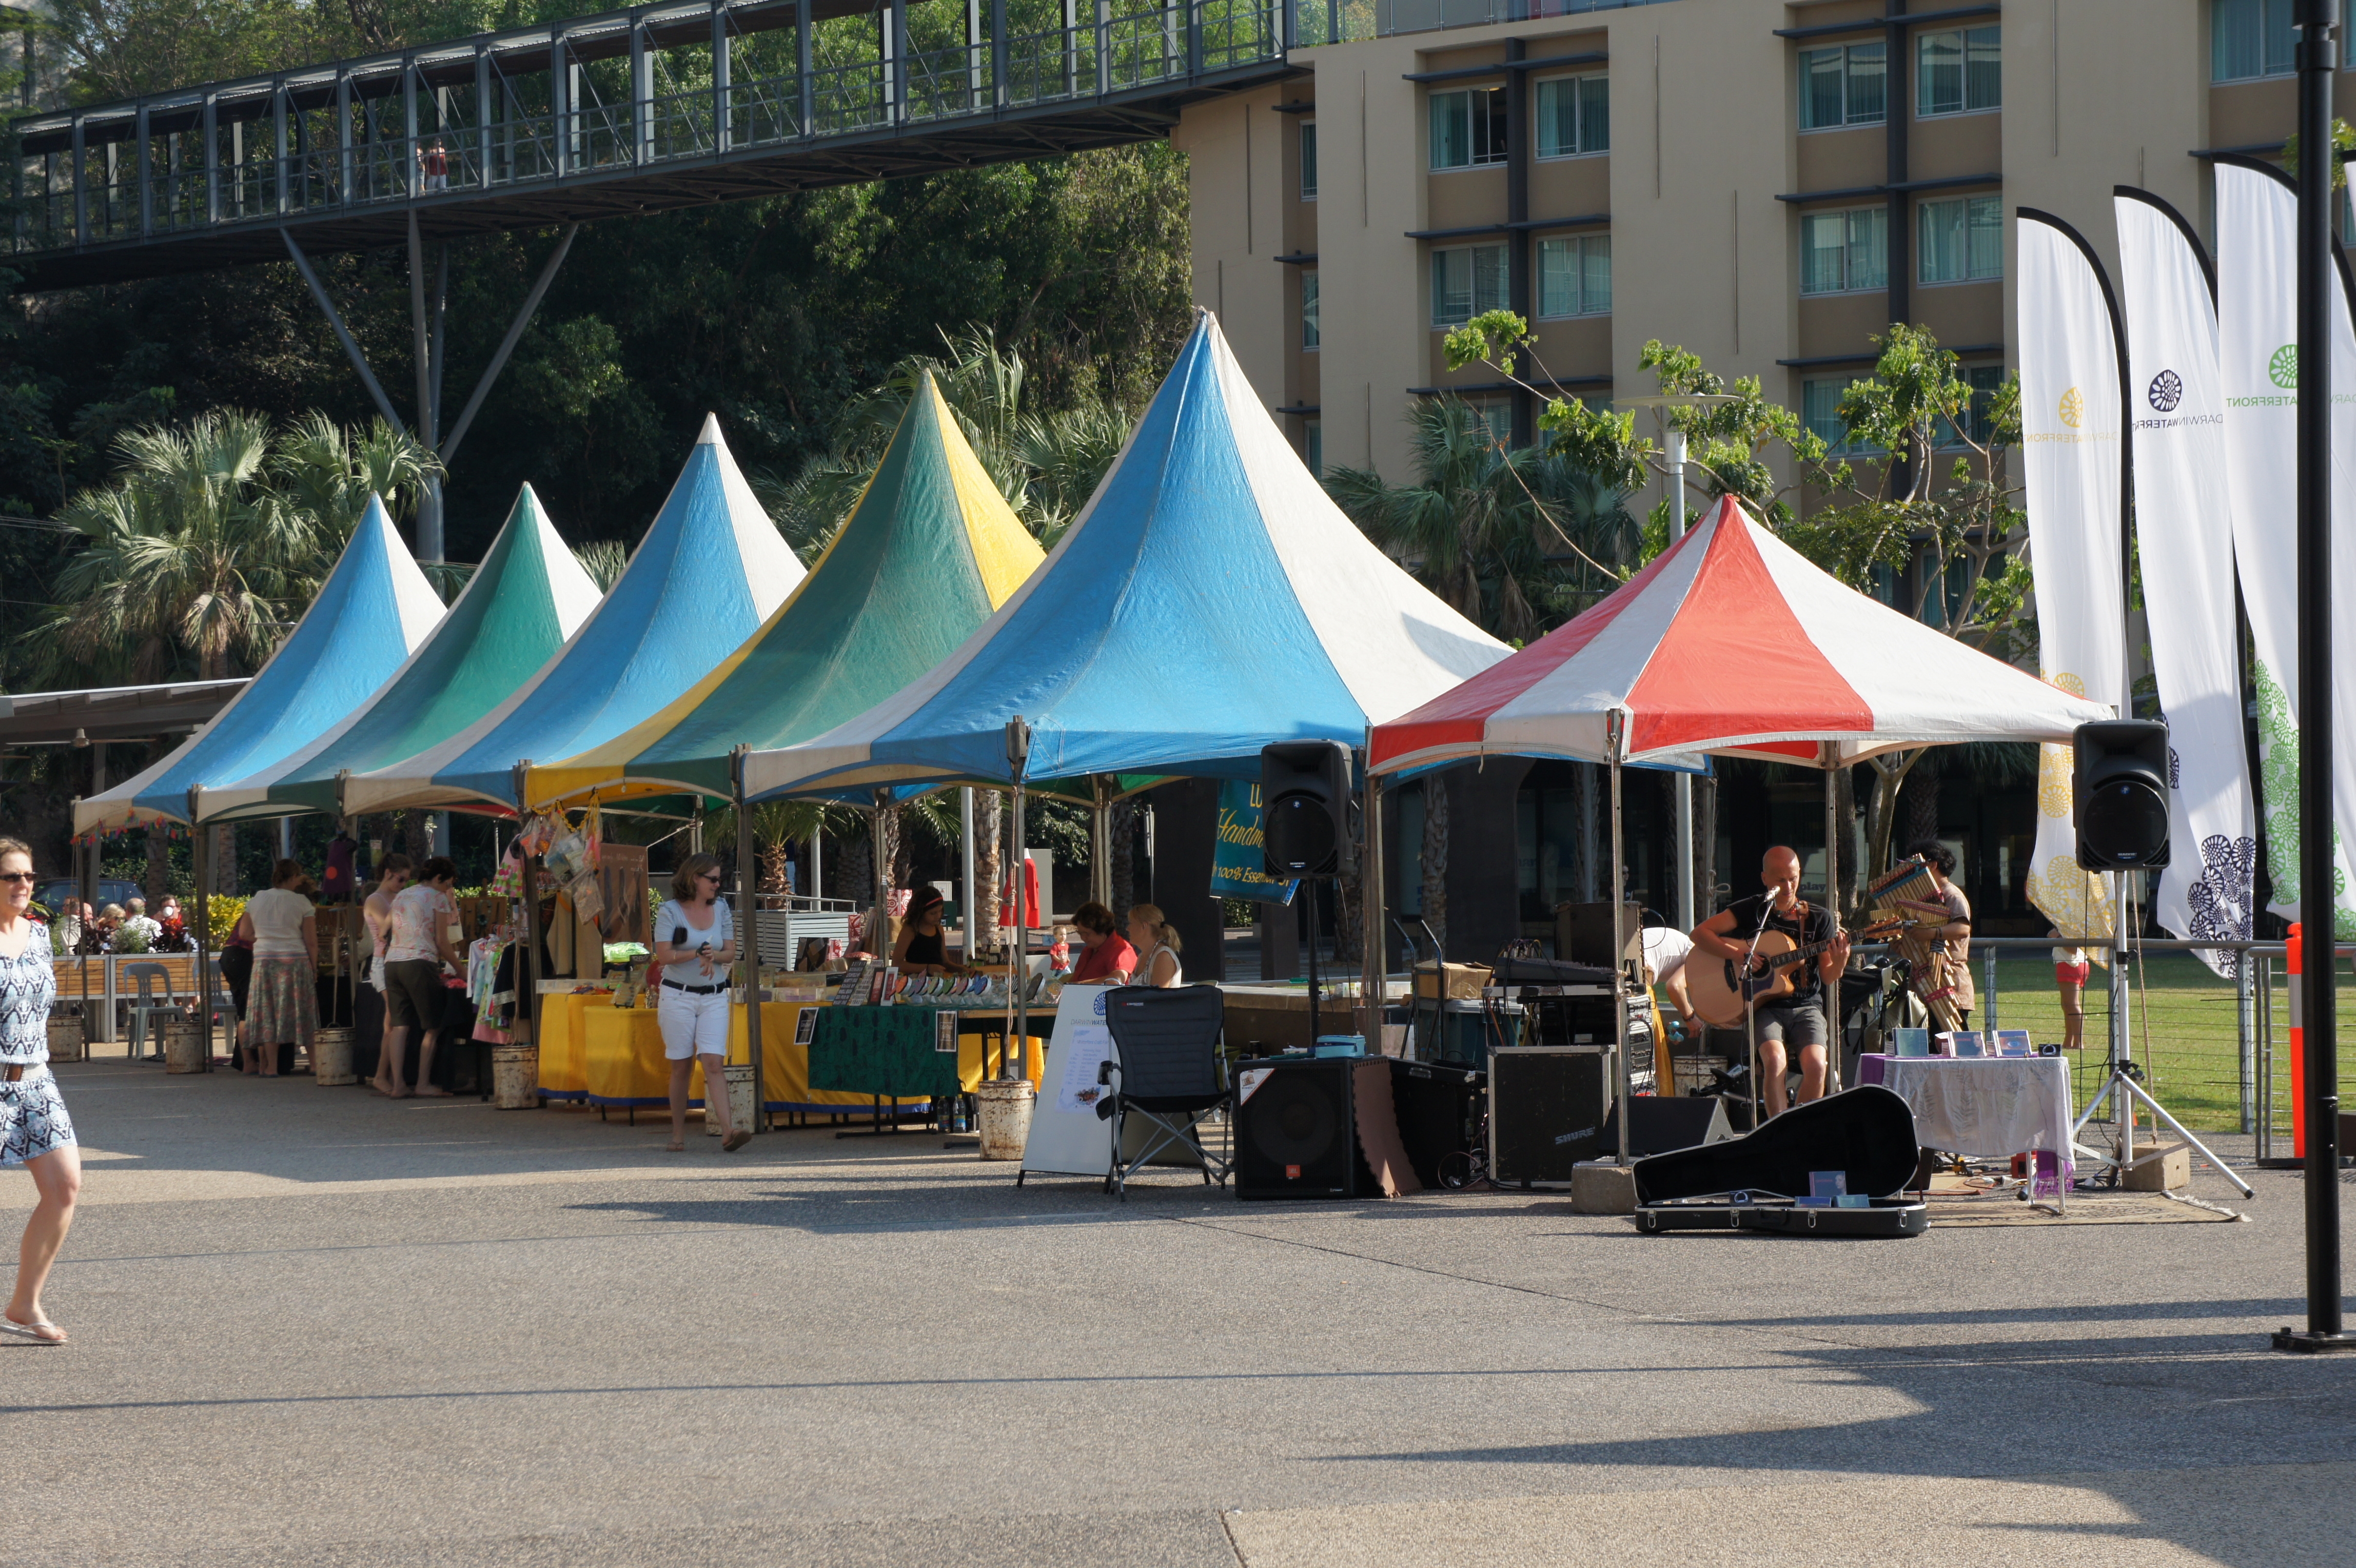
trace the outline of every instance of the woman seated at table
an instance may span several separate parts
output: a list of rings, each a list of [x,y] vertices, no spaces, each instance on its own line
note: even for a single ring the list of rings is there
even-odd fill
[[[1140,904],[1132,906],[1129,918],[1130,939],[1138,959],[1128,983],[1169,988],[1183,984],[1183,971],[1177,955],[1182,945],[1179,934],[1155,904]]]
[[[1082,936],[1082,951],[1068,979],[1071,983],[1126,983],[1136,966],[1137,953],[1130,942],[1119,934],[1116,918],[1107,906],[1092,901],[1082,905],[1072,917]]]
[[[893,964],[903,973],[942,975],[965,972],[948,961],[943,927],[944,899],[937,887],[926,886],[914,890],[909,914],[903,922],[893,949]]]

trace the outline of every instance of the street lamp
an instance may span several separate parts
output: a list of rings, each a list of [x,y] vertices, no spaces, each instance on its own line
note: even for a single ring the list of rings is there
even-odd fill
[[[1686,442],[1684,431],[1669,424],[1668,410],[1715,407],[1740,401],[1734,394],[1662,394],[1614,399],[1615,407],[1653,409],[1662,438],[1671,501],[1670,526],[1672,542],[1682,539],[1687,532],[1684,485]],[[1680,771],[1674,778],[1676,861],[1676,919],[1680,929],[1689,931],[1700,922],[1696,889],[1692,775]]]

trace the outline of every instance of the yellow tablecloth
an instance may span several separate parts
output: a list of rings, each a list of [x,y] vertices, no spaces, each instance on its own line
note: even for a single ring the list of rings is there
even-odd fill
[[[543,1093],[569,1088],[573,1096],[605,1104],[668,1104],[669,1077],[656,1012],[649,1008],[613,1009],[609,994],[544,997],[541,1075]],[[797,1043],[802,1014],[826,1004],[764,1003],[764,1100],[770,1110],[825,1110],[872,1107],[873,1098],[850,1092],[810,1090],[808,1046]],[[984,1077],[984,1029],[959,1035],[959,1085],[969,1092]],[[745,1011],[739,1006],[731,1010],[729,1058],[740,1062],[747,1059]],[[1029,1056],[1029,1075],[1035,1087],[1044,1073],[1044,1041],[1033,1036]],[[700,1101],[704,1092],[701,1065],[692,1069],[690,1098]],[[922,1099],[902,1099],[900,1104],[922,1105]],[[980,1015],[975,1024],[1003,1022]],[[988,1064],[994,1072],[998,1058],[993,1048]]]
[[[584,1020],[591,1009],[611,1009],[613,997],[610,992],[541,995],[537,1036],[541,1092],[550,1098],[578,1100],[585,1097],[588,1090]]]

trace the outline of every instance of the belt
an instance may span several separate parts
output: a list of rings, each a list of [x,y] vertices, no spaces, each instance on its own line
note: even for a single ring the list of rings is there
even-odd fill
[[[24,1075],[33,1064],[12,1063],[0,1067],[0,1081],[12,1082],[21,1081]]]
[[[717,983],[710,985],[698,986],[682,984],[666,978],[659,983],[664,987],[682,992],[691,994],[712,994],[727,989],[726,985]]]

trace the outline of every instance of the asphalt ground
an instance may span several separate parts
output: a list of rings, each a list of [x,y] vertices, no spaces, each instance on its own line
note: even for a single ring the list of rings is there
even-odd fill
[[[2265,1335],[2302,1314],[2301,1181],[2261,1172],[2251,1205],[2203,1173],[2195,1189],[2247,1213],[2243,1222],[1935,1229],[1919,1240],[1861,1242],[1739,1235],[1648,1238],[1545,1194],[1451,1195],[1352,1204],[1242,1204],[1168,1171],[1114,1203],[1087,1180],[1013,1181],[933,1137],[838,1141],[828,1128],[766,1134],[733,1157],[700,1134],[674,1156],[659,1122],[411,1100],[219,1074],[180,1078],[112,1059],[59,1069],[89,1160],[85,1206],[48,1297],[70,1347],[0,1346],[0,1428],[15,1462],[0,1502],[0,1563],[447,1564],[888,1563],[1243,1568],[1546,1563],[2323,1563],[2356,1558],[2356,1361],[2274,1354]],[[5,1225],[32,1201],[27,1176],[0,1172]]]

